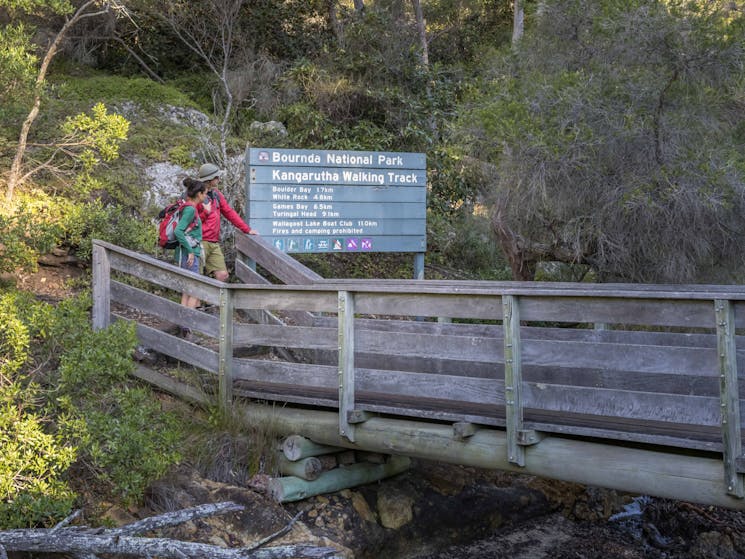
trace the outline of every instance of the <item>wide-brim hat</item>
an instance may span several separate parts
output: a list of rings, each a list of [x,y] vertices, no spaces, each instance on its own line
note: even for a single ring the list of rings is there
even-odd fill
[[[199,169],[198,174],[198,179],[202,181],[208,181],[220,176],[221,172],[218,166],[210,163],[207,163],[202,165]]]

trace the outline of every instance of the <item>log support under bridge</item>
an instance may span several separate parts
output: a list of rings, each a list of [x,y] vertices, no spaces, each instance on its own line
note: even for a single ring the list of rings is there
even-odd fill
[[[585,441],[549,435],[538,444],[525,447],[525,466],[519,467],[510,462],[507,451],[509,444],[507,433],[500,429],[480,428],[464,440],[454,436],[453,426],[417,421],[376,417],[355,426],[355,444],[339,434],[339,416],[332,412],[263,406],[253,404],[239,411],[249,425],[263,424],[282,435],[300,434],[320,444],[394,454],[488,469],[499,469],[583,484],[614,489],[633,494],[649,495],[745,510],[745,501],[728,494],[723,478],[721,457],[715,454],[673,453]],[[578,467],[578,462],[583,462],[593,467]]]

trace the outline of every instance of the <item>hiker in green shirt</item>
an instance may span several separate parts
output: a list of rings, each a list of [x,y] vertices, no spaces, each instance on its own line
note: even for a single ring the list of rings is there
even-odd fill
[[[186,202],[175,230],[174,235],[179,244],[174,250],[174,258],[180,267],[198,274],[201,268],[200,263],[202,255],[202,224],[196,209],[199,204],[203,202],[206,196],[206,185],[202,182],[188,177],[182,182],[186,188]],[[199,304],[199,299],[186,293],[182,293],[181,304],[190,308],[196,308]]]

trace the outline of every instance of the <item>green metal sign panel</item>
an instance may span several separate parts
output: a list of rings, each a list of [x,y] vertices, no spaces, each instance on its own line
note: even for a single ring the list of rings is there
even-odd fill
[[[418,153],[276,149],[272,148],[249,148],[246,155],[247,175],[247,213],[250,225],[282,251],[302,253],[333,252],[412,252],[423,253],[426,249],[426,156]]]

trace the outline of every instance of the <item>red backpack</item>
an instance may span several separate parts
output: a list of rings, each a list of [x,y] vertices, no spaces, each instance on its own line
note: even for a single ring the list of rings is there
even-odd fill
[[[159,224],[159,231],[158,242],[159,246],[165,249],[173,249],[177,247],[179,243],[174,234],[175,230],[182,215],[185,206],[190,205],[183,198],[167,206],[159,212],[158,216]],[[195,227],[198,217],[195,210],[195,217],[191,224],[186,229],[187,233]]]

